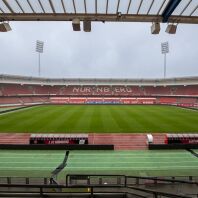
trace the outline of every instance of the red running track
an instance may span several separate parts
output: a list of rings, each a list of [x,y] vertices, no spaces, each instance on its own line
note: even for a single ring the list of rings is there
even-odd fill
[[[89,134],[89,144],[114,144],[115,151],[116,150],[144,150],[148,148],[146,141],[147,139],[146,134],[137,133],[133,134],[127,133],[108,133],[100,134],[92,133],[94,134]],[[154,142],[154,143],[159,144],[165,143],[164,142],[165,138],[165,134],[161,134],[157,133],[159,134],[153,134]]]
[[[0,144],[29,144],[29,142],[30,134],[26,133],[0,133]]]
[[[103,134],[90,133],[88,139],[89,137],[89,144],[113,144],[116,151],[117,150],[143,150],[147,149],[146,138],[146,134],[134,133],[136,134],[124,133],[101,133]],[[0,144],[29,144],[29,142],[30,134],[24,133],[0,133]],[[165,134],[161,134],[160,133],[156,134],[153,134],[155,144],[160,144],[164,143],[165,138]]]

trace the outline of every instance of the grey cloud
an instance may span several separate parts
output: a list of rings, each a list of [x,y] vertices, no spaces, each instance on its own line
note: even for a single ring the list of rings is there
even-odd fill
[[[34,76],[38,76],[38,56],[35,51],[35,44],[36,40],[41,40],[45,42],[44,48],[44,52],[41,56],[42,70],[42,76],[49,77],[86,77],[95,78],[99,77],[116,78],[154,78],[163,77],[163,56],[160,48],[161,42],[168,41],[170,45],[170,52],[167,56],[167,74],[169,77],[190,76],[198,76],[198,61],[197,57],[198,51],[198,25],[179,25],[178,30],[176,35],[169,35],[164,32],[167,25],[162,25],[162,29],[160,35],[150,35],[150,24],[141,23],[105,23],[97,22],[92,24],[92,33],[78,32],[73,33],[71,23],[67,22],[12,22],[11,25],[13,30],[8,33],[0,33],[0,41],[1,45],[0,50],[0,73]]]

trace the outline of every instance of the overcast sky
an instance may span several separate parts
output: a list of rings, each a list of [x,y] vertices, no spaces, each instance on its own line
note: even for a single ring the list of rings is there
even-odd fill
[[[0,74],[10,74],[30,76],[38,76],[38,55],[35,51],[36,40],[44,41],[44,52],[41,56],[41,76],[46,77],[50,77],[89,78],[159,78],[163,77],[163,56],[161,53],[161,42],[168,41],[170,46],[170,52],[167,56],[167,77],[198,76],[198,25],[179,25],[176,36],[165,33],[166,24],[161,26],[161,31],[159,35],[151,35],[150,30],[151,23],[105,23],[98,22],[92,23],[92,32],[88,33],[82,32],[73,32],[71,22],[11,22],[12,31],[5,33],[0,33]]]

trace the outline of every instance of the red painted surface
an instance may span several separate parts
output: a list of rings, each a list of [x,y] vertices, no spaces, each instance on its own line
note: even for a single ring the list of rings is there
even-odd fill
[[[22,133],[0,133],[0,144],[29,144],[29,140],[30,134]]]
[[[147,139],[146,134],[142,134],[136,133],[137,134],[121,133],[112,133],[102,134],[98,134],[92,133],[94,134],[89,134],[89,144],[114,144],[114,145],[115,150],[143,150],[147,149],[147,142],[146,144]],[[153,134],[154,142],[155,143],[164,143],[165,138],[165,134]]]
[[[146,136],[146,134],[142,134],[136,133],[137,134],[123,133],[104,133],[100,134],[92,133],[93,134],[89,134],[89,144],[114,144],[115,151],[116,150],[143,150],[147,149]],[[29,142],[30,134],[22,133],[0,133],[0,144],[29,144]],[[164,143],[165,138],[165,134],[161,134],[159,133],[157,134],[153,134],[154,142],[155,144],[160,143],[160,144]]]

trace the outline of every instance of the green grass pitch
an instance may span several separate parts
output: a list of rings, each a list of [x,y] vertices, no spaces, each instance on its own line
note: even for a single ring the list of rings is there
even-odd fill
[[[127,132],[125,133],[134,132],[174,132],[198,132],[198,111],[170,106],[132,105],[47,105],[43,106],[37,106],[0,115],[0,132],[29,132],[34,133],[38,132],[57,133],[67,132],[69,133],[74,132],[78,133],[83,132],[99,132],[103,133],[116,132]]]

